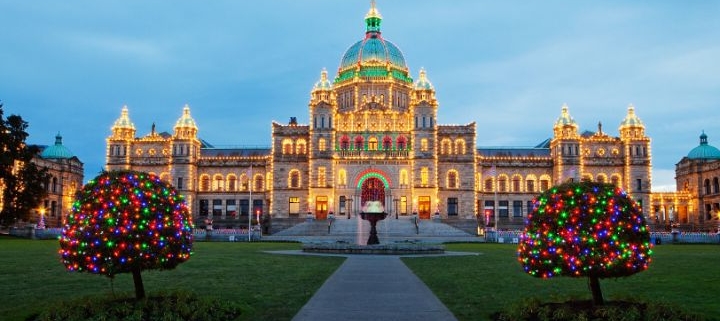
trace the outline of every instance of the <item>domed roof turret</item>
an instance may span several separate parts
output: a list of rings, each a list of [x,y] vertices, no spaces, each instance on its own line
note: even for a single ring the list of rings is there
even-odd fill
[[[556,120],[555,125],[555,127],[560,127],[568,125],[577,127],[577,125],[575,121],[569,113],[569,108],[567,104],[563,104],[560,117]]]
[[[408,68],[404,57],[401,51],[396,45],[382,37],[380,29],[382,17],[372,1],[370,11],[365,15],[366,29],[365,37],[348,48],[342,57],[337,76],[335,82],[346,80],[355,76],[366,77],[385,77],[390,76],[394,78],[408,83],[412,83],[412,79],[408,76]],[[355,67],[360,67],[359,74],[353,71]]]
[[[425,69],[421,67],[419,74],[419,79],[415,82],[414,87],[417,90],[434,90],[432,83],[428,80]]]
[[[635,110],[633,105],[631,103],[628,107],[628,111],[626,116],[623,121],[622,121],[620,126],[621,128],[628,127],[644,127],[644,125],[637,115],[635,114]]]
[[[59,132],[56,136],[55,144],[44,149],[41,154],[40,157],[44,159],[68,159],[74,157],[73,153],[66,147],[62,143],[62,137]]]
[[[178,120],[175,125],[175,129],[182,128],[188,128],[197,129],[196,123],[190,114],[190,109],[189,105],[186,104],[183,109],[183,114]]]
[[[131,121],[129,117],[129,114],[127,105],[124,105],[121,111],[121,116],[115,122],[112,128],[116,128],[121,129],[119,128],[128,129],[135,129],[134,125]]]
[[[320,80],[314,84],[312,91],[321,90],[331,90],[332,88],[332,83],[329,81],[327,71],[324,67],[321,73]]]
[[[713,146],[708,144],[707,136],[703,131],[700,137],[700,145],[694,148],[688,153],[687,157],[690,159],[720,159],[720,150]]]

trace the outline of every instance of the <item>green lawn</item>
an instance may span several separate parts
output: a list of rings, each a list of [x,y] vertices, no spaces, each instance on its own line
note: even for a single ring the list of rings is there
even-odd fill
[[[404,262],[421,278],[455,315],[460,320],[486,320],[491,313],[528,298],[537,298],[543,301],[565,301],[569,299],[591,299],[586,278],[575,278],[561,277],[545,280],[526,275],[516,259],[516,246],[501,244],[449,244],[446,249],[452,251],[464,251],[481,253],[477,256],[422,258],[403,258]],[[720,318],[720,306],[718,298],[720,291],[720,245],[662,245],[654,248],[653,261],[648,270],[626,278],[600,280],[605,300],[636,298],[647,301],[667,302],[681,306],[688,311],[701,313],[713,319]]]
[[[167,290],[179,289],[192,291],[201,296],[216,297],[239,302],[250,308],[247,320],[290,320],[345,259],[333,257],[312,257],[269,254],[261,252],[267,250],[300,249],[300,244],[284,243],[217,243],[195,242],[194,254],[190,260],[169,271],[143,271],[143,281],[148,295]],[[114,295],[128,297],[134,296],[132,276],[128,274],[118,275],[112,283],[109,278],[92,274],[67,272],[61,263],[57,251],[59,245],[57,241],[35,241],[0,237],[0,280],[2,295],[0,301],[0,320],[21,320],[46,305],[81,297],[110,297]]]

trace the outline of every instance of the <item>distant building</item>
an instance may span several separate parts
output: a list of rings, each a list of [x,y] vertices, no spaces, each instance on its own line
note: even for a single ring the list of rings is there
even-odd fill
[[[645,127],[630,105],[619,126],[619,137],[611,136],[604,132],[600,123],[596,132],[580,132],[566,105],[562,106],[560,115],[553,127],[553,136],[547,139],[539,138],[536,147],[478,147],[475,121],[460,125],[440,124],[435,90],[425,70],[421,69],[417,79],[413,80],[401,50],[380,33],[382,17],[373,5],[365,17],[366,27],[364,37],[350,46],[343,55],[335,76],[332,80],[324,69],[310,92],[309,124],[299,124],[294,116],[288,124],[272,123],[271,148],[216,148],[199,138],[197,125],[186,105],[172,132],[155,132],[154,124],[149,134],[138,137],[127,107],[123,107],[107,140],[106,169],[131,169],[155,173],[176,186],[186,198],[197,223],[211,218],[222,226],[238,226],[247,222],[248,216],[268,213],[277,218],[300,217],[310,213],[320,220],[332,212],[337,215],[355,215],[368,200],[380,200],[387,211],[405,218],[416,212],[421,219],[428,219],[437,214],[444,219],[475,219],[477,214],[491,222],[497,214],[501,227],[519,226],[532,208],[531,201],[538,193],[567,180],[585,180],[611,182],[623,188],[642,205],[649,204],[651,185],[650,138],[645,135]]]
[[[720,150],[708,143],[708,136],[703,132],[700,136],[700,143],[676,164],[676,182],[677,192],[669,193],[654,193],[652,202],[655,215],[661,223],[666,224],[676,223],[681,225],[685,225],[685,229],[714,230],[720,228]]]
[[[59,133],[56,137],[54,145],[46,146],[40,146],[41,152],[39,156],[33,159],[33,163],[42,168],[46,168],[50,176],[49,180],[43,184],[47,189],[48,194],[41,202],[36,212],[37,217],[31,221],[39,221],[40,215],[44,215],[44,223],[46,227],[60,227],[66,217],[71,211],[72,204],[74,200],[75,194],[83,185],[84,173],[83,163],[66,147],[62,143],[62,138]]]

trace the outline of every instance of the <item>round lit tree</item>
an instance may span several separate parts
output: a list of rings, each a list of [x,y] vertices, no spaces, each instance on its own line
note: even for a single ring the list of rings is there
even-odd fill
[[[62,262],[69,271],[85,272],[105,275],[111,278],[120,273],[132,273],[135,287],[136,298],[143,298],[145,294],[140,271],[150,269],[172,269],[189,259],[192,252],[192,229],[189,211],[183,199],[171,185],[162,181],[156,175],[133,171],[114,171],[102,173],[87,183],[77,195],[60,237],[60,253]]]
[[[535,208],[528,216],[525,229],[518,248],[518,258],[526,273],[536,277],[549,278],[554,276],[587,277],[595,306],[604,303],[599,281],[600,278],[628,276],[646,270],[651,260],[651,249],[649,232],[640,208],[623,190],[611,184],[587,182],[579,183],[566,183],[552,188],[538,196],[535,202]]]

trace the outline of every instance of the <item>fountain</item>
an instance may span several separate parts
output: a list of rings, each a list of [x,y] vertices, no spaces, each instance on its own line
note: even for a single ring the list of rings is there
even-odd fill
[[[376,224],[378,220],[383,220],[387,217],[387,213],[385,213],[383,205],[380,201],[367,201],[360,214],[362,219],[367,221],[371,224],[370,234],[366,245],[371,245],[380,244],[379,239],[377,235]]]

